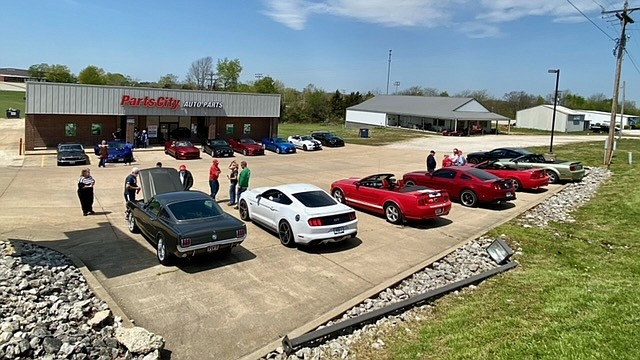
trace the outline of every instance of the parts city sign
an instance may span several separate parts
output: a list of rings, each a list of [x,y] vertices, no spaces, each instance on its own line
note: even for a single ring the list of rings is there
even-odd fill
[[[186,101],[182,102],[182,100],[171,97],[164,97],[152,98],[147,96],[139,98],[126,95],[122,95],[120,106],[125,107],[136,107],[159,108],[170,109],[176,111],[181,107],[186,108],[213,108],[222,109],[223,106],[222,102],[216,101]]]

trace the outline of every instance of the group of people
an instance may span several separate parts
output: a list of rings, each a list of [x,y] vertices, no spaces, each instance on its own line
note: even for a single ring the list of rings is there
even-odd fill
[[[463,166],[467,164],[466,159],[462,151],[455,147],[451,156],[449,154],[445,154],[442,163],[442,167],[459,166]],[[431,150],[426,160],[427,170],[429,173],[433,173],[436,169],[437,163],[435,157],[435,151]]]
[[[242,192],[246,191],[249,185],[249,180],[251,172],[247,165],[247,161],[241,161],[239,165],[234,159],[229,165],[228,168],[231,172],[227,176],[230,183],[229,192],[229,206],[237,206],[237,202]],[[214,159],[210,168],[209,175],[209,182],[212,199],[215,199],[220,187],[219,178],[221,171],[218,160]]]
[[[149,140],[148,133],[146,129],[141,130],[141,132],[137,127],[135,128],[134,129],[134,147],[137,148],[147,148],[149,145]]]
[[[107,140],[102,140],[98,146],[98,150],[99,162],[98,167],[105,167],[109,157],[109,146]],[[134,159],[133,156],[133,145],[128,141],[124,144],[123,148],[124,164],[130,166]]]

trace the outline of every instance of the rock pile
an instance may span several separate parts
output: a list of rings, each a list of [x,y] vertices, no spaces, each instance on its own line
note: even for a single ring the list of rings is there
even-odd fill
[[[326,326],[355,317],[430,290],[441,287],[489,270],[497,266],[487,255],[486,248],[494,239],[485,236],[474,240],[395,286],[387,289],[344,313],[341,318],[325,324]],[[419,321],[424,311],[428,310],[433,306],[427,304],[408,311],[402,314],[382,318],[375,323],[366,325],[350,334],[344,335],[313,348],[303,348],[288,356],[284,352],[281,346],[261,359],[271,360],[324,359],[356,359],[350,349],[355,342],[362,339],[369,341],[372,349],[379,350],[385,348],[385,342],[377,337],[390,328],[397,328],[408,321]],[[610,170],[599,168],[593,168],[588,176],[578,183],[571,183],[563,190],[522,215],[518,220],[526,226],[544,226],[551,221],[576,221],[570,216],[571,211],[590,200],[596,192],[599,186],[611,176]],[[521,254],[522,249],[514,243],[516,254]],[[465,291],[472,290],[476,287],[471,285]]]
[[[164,343],[162,337],[151,334],[140,328],[129,329],[122,327],[122,319],[113,316],[107,304],[94,295],[82,274],[67,257],[50,249],[27,243],[21,244],[20,251],[16,252],[11,243],[0,241],[0,316],[0,359],[65,359],[86,360],[131,359],[146,360],[159,359]]]

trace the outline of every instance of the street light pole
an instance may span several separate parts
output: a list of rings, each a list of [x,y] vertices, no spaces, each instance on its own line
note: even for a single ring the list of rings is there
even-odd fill
[[[556,114],[556,110],[558,98],[558,89],[559,83],[560,69],[550,69],[549,68],[548,73],[555,73],[556,75],[556,79],[554,97],[554,103],[552,121],[551,137],[550,142],[550,146],[549,150],[550,154],[553,154],[553,142],[555,126]]]
[[[392,53],[392,49],[389,50],[388,61],[388,67],[387,82],[386,93],[388,96],[389,92],[390,72],[391,60]]]
[[[400,81],[394,81],[394,86],[396,87],[395,92],[396,96],[398,92],[398,88],[400,85]]]

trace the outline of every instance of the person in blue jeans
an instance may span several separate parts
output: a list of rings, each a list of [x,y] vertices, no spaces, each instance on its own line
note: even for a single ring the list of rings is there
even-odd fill
[[[210,190],[211,192],[211,197],[215,200],[217,194],[219,189],[219,176],[221,172],[221,171],[218,165],[219,161],[216,159],[214,159],[212,164],[210,168],[209,177]]]
[[[230,163],[229,168],[231,171],[230,175],[228,175],[228,178],[230,182],[229,194],[230,198],[228,205],[231,206],[236,204],[236,189],[238,181],[238,166],[237,162],[234,160]]]

